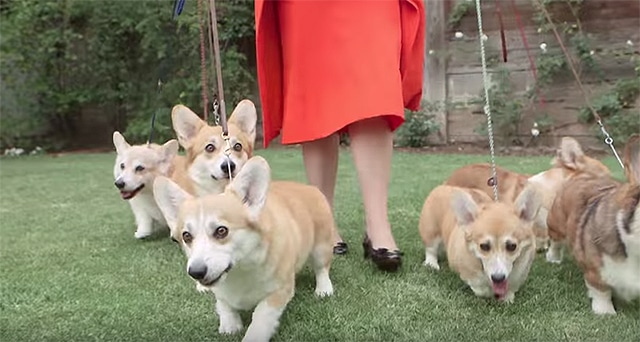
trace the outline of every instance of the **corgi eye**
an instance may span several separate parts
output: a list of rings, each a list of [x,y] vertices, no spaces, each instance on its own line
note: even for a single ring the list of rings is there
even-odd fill
[[[486,252],[490,251],[491,247],[490,243],[486,242],[480,244],[480,248],[481,250]]]
[[[205,151],[211,153],[215,151],[215,147],[214,145],[210,143],[205,146]]]
[[[228,234],[228,228],[224,226],[221,226],[217,227],[214,233],[214,237],[218,239],[222,239],[226,237]]]
[[[141,172],[145,170],[145,167],[140,165],[138,165],[137,167],[136,165],[135,171],[137,172]]]
[[[235,143],[233,146],[233,150],[237,152],[240,152],[242,149],[242,145],[239,143]]]
[[[192,235],[188,232],[186,232],[186,231],[182,233],[182,238],[185,243],[190,243],[193,239]]]
[[[507,241],[505,246],[507,251],[512,252],[516,250],[517,246],[517,244],[509,241]]]
[[[122,162],[120,165],[121,170],[124,170],[125,166],[124,162],[123,164]]]

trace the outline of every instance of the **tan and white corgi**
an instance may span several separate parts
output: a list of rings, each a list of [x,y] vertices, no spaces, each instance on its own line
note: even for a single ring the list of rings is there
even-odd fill
[[[227,147],[222,135],[222,126],[210,126],[196,114],[184,105],[176,105],[172,110],[172,124],[181,146],[186,150],[187,160],[187,174],[197,195],[221,193],[229,182],[230,175],[235,176],[246,162],[253,154],[256,135],[257,114],[255,106],[249,99],[240,101],[231,114],[228,123],[230,150],[229,159],[224,152]]]
[[[135,217],[137,228],[134,236],[139,239],[147,237],[154,232],[153,226],[154,222],[166,228],[167,226],[164,218],[153,197],[153,182],[157,176],[173,176],[184,165],[183,157],[177,155],[179,146],[175,139],[170,140],[163,145],[153,144],[130,145],[119,131],[114,131],[113,136],[113,141],[117,154],[114,167],[114,184],[119,191],[122,198],[128,201]]]
[[[331,209],[323,194],[316,187],[292,182],[271,182],[270,167],[262,157],[257,156],[250,158],[222,193],[193,197],[167,178],[159,177],[154,184],[155,197],[170,227],[174,239],[180,243],[187,257],[186,271],[200,286],[213,292],[216,300],[216,312],[219,318],[219,334],[230,334],[239,332],[244,327],[238,311],[254,309],[252,319],[242,341],[268,341],[275,332],[284,309],[295,293],[295,275],[310,256],[316,279],[315,295],[326,296],[333,294],[333,286],[329,277],[329,272],[332,260],[332,233],[335,228]]]
[[[513,203],[522,190],[530,183],[536,184],[538,189],[542,196],[542,205],[535,220],[534,229],[537,239],[537,245],[539,249],[546,249],[548,241],[547,224],[547,216],[556,194],[564,182],[577,172],[587,171],[605,175],[610,174],[610,170],[600,161],[585,154],[580,145],[574,138],[564,137],[561,142],[556,155],[551,162],[552,168],[533,175],[521,174],[496,166],[496,174],[498,181],[498,196],[499,200]],[[491,176],[491,165],[486,163],[479,163],[464,166],[454,171],[444,184],[448,185],[481,190],[493,198],[493,187],[487,182]]]
[[[531,227],[541,203],[540,196],[533,185],[524,189],[513,203],[505,202],[497,202],[483,192],[475,189],[468,189],[444,185],[440,185],[433,189],[425,201],[419,221],[419,231],[425,246],[425,265],[439,270],[438,255],[441,245],[445,249],[449,265],[473,291],[477,297],[494,297],[501,301],[512,302],[516,293],[526,280],[535,255],[535,236]]]
[[[632,300],[640,298],[640,135],[633,135],[628,141],[623,156],[625,167],[626,183],[619,182],[610,176],[585,171],[575,175],[563,185],[554,202],[548,217],[548,224],[551,243],[547,255],[547,261],[557,263],[561,262],[565,242],[569,246],[572,256],[584,273],[584,279],[591,302],[592,311],[597,314],[616,314],[611,296],[616,296],[624,300]]]

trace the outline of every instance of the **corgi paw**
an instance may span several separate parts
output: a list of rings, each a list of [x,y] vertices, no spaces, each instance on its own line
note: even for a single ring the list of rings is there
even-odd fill
[[[440,266],[439,265],[436,257],[432,256],[427,256],[425,259],[425,261],[423,263],[424,266],[430,267],[436,270],[440,270]]]
[[[611,301],[601,300],[593,300],[592,303],[592,310],[595,314],[602,315],[608,314],[615,315],[616,315],[616,312],[613,305]]]
[[[512,304],[514,301],[515,297],[515,293],[510,292],[505,295],[505,296],[502,300],[502,302],[508,304]]]
[[[208,288],[204,286],[199,283],[196,283],[196,290],[201,293],[205,293],[209,291],[209,289]]]
[[[331,289],[327,291],[319,291],[317,288],[315,291],[315,295],[321,298],[331,296],[333,294],[333,290]]]
[[[333,286],[331,280],[329,276],[329,272],[327,268],[322,268],[317,270],[316,271],[316,282],[315,295],[319,297],[324,297],[329,296],[333,294]]]
[[[243,329],[243,325],[241,321],[225,320],[227,321],[221,321],[221,322],[218,329],[219,334],[226,335],[231,335],[235,334],[239,332]]]
[[[152,232],[150,231],[141,231],[139,230],[134,233],[134,237],[137,239],[143,239],[152,235]]]
[[[322,286],[318,285],[315,290],[315,295],[322,298],[323,297],[331,296],[333,293],[333,287],[331,283],[329,283],[327,284],[329,285],[325,284]]]
[[[545,255],[547,262],[551,263],[560,264],[562,261],[562,255],[559,255],[561,254],[553,251],[555,250],[551,249],[548,249]]]

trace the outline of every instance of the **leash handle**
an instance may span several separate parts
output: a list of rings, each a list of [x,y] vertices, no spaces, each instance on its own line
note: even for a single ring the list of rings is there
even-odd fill
[[[214,48],[214,56],[216,67],[217,85],[220,121],[223,131],[223,137],[228,135],[227,119],[226,114],[226,108],[225,104],[221,62],[220,53],[219,37],[217,23],[217,18],[215,4],[215,0],[209,0],[209,11],[211,23],[211,31]]]

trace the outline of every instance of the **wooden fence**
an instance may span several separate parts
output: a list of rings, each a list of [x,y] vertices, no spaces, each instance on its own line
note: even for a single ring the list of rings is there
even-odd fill
[[[469,0],[425,0],[427,16],[427,35],[424,101],[455,103],[453,107],[438,113],[436,117],[441,129],[434,142],[441,143],[486,141],[486,137],[475,132],[477,128],[487,122],[481,104],[473,103],[483,91],[483,87],[477,17],[474,2],[455,28],[448,23],[451,13],[460,10],[460,3]],[[634,65],[629,59],[640,54],[640,0],[584,0],[580,6],[579,24],[584,32],[589,34],[593,56],[602,69],[606,84],[588,76],[580,76],[590,99],[618,79],[634,75]],[[549,53],[560,53],[558,41],[551,33],[542,33],[534,19],[537,0],[483,0],[482,5],[483,30],[486,35],[487,51],[494,57],[501,54],[500,23],[497,8],[501,11],[507,50],[507,62],[499,61],[489,69],[490,77],[498,67],[508,68],[516,92],[524,97],[524,92],[535,84],[530,61],[523,41],[521,28],[526,38],[532,59],[536,60],[544,52],[540,45]],[[543,94],[544,102],[533,101],[532,105],[525,108],[519,133],[522,137],[531,136],[531,128],[542,112],[548,113],[553,122],[552,133],[541,135],[539,143],[546,145],[554,145],[559,136],[575,136],[581,143],[593,146],[601,141],[592,126],[580,123],[577,116],[579,109],[585,105],[585,99],[571,73],[567,73],[545,89]],[[575,17],[567,6],[568,1],[554,1],[548,8],[556,22],[575,21]],[[640,102],[636,101],[638,120],[638,131],[640,131]]]

